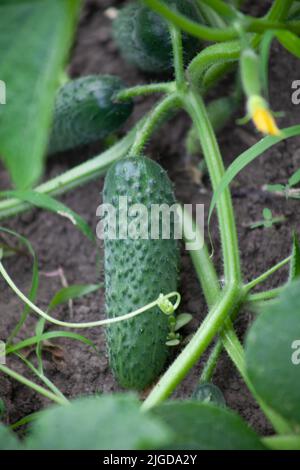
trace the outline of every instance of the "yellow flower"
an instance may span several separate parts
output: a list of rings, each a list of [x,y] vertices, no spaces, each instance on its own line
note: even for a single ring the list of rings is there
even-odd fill
[[[252,119],[257,129],[264,134],[275,135],[273,136],[280,135],[280,130],[279,130],[273,117],[269,110],[265,109],[257,109],[253,114]]]
[[[261,97],[257,95],[254,95],[249,98],[248,103],[248,109],[256,129],[264,134],[269,135],[278,136],[280,135],[280,131],[271,112],[270,111],[267,102]]]

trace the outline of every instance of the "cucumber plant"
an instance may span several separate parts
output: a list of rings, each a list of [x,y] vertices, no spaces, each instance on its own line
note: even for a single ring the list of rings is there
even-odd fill
[[[86,143],[116,130],[131,112],[133,98],[153,94],[163,95],[149,112],[118,142],[98,156],[32,189],[40,169],[32,180],[21,181],[17,163],[21,147],[12,145],[14,140],[22,141],[20,124],[7,133],[0,149],[17,189],[0,193],[0,219],[20,213],[34,205],[67,218],[94,242],[89,226],[83,219],[53,197],[106,173],[103,201],[114,206],[118,197],[125,196],[133,203],[172,205],[175,201],[172,186],[164,170],[147,156],[147,143],[177,111],[184,111],[191,121],[192,137],[198,139],[212,187],[212,198],[208,214],[208,231],[214,208],[217,215],[223,271],[222,282],[206,243],[189,253],[208,308],[205,318],[172,360],[168,353],[170,346],[178,344],[178,329],[188,318],[174,315],[181,298],[178,285],[179,263],[178,247],[175,239],[126,239],[105,235],[105,281],[107,318],[82,323],[63,321],[52,316],[53,300],[46,312],[36,305],[38,266],[36,256],[28,240],[8,229],[2,229],[25,245],[33,259],[32,288],[27,296],[18,288],[0,259],[0,272],[4,280],[26,306],[9,339],[5,353],[22,361],[43,385],[38,384],[16,371],[11,365],[0,364],[0,372],[34,390],[57,404],[51,409],[23,418],[14,428],[33,421],[31,430],[22,443],[4,426],[0,426],[0,444],[4,448],[48,449],[53,448],[107,448],[240,449],[300,449],[299,366],[300,359],[299,298],[300,248],[294,233],[291,255],[270,267],[253,279],[244,279],[239,247],[236,216],[232,202],[230,184],[243,169],[266,151],[285,139],[300,136],[299,124],[281,129],[271,109],[266,92],[266,66],[270,55],[269,41],[275,37],[290,54],[300,59],[300,21],[294,18],[296,0],[274,0],[265,16],[257,18],[242,12],[238,1],[208,0],[185,2],[170,0],[144,0],[127,5],[115,21],[114,36],[125,58],[150,73],[174,69],[174,79],[125,88],[118,79],[93,77],[81,78],[66,84],[68,106],[56,106],[52,136],[50,128],[50,108],[56,105],[52,86],[39,143],[39,156],[47,152],[47,143],[57,137],[56,150]],[[138,399],[123,393],[112,396],[81,398],[71,403],[44,373],[42,350],[43,341],[62,336],[95,347],[89,339],[69,330],[101,327],[105,327],[112,370],[121,386],[142,391]],[[215,124],[207,102],[207,93],[229,72],[234,86],[233,96],[245,97],[246,114],[263,138],[242,153],[225,169],[215,130],[224,124],[223,118]],[[223,349],[227,353],[273,429],[273,436],[260,436],[224,404],[221,393],[213,384],[213,375]],[[168,399],[199,360],[204,367],[194,397],[179,401]],[[245,305],[259,314],[247,334],[244,348],[236,333],[235,320]],[[278,270],[290,264],[289,277],[283,285],[270,290],[252,291]],[[190,214],[182,207],[179,218],[185,241],[194,233],[201,242],[204,236]],[[39,316],[34,336],[20,341],[16,339],[31,311]],[[20,18],[21,1],[3,8],[0,22],[4,27],[7,18]],[[75,290],[60,294],[61,301],[93,292],[96,286],[78,286]],[[226,116],[236,109],[236,101],[229,101],[222,91],[221,105]],[[21,352],[26,346],[36,346],[37,367]],[[54,83],[58,83],[64,60],[59,56],[52,71]],[[107,85],[100,101],[95,100],[94,81]],[[16,112],[13,106],[2,117],[7,129]],[[68,330],[44,331],[47,322]],[[0,44],[7,44],[7,30],[0,31]],[[264,226],[272,224],[270,213],[265,211]],[[40,111],[46,106],[41,97],[34,107]],[[4,71],[14,66],[14,53]],[[13,91],[19,91],[18,83],[12,81]],[[20,106],[20,116],[24,118],[24,107]],[[298,173],[289,184],[298,182]],[[56,1],[48,5],[52,13]],[[81,104],[83,94],[88,106]],[[32,81],[39,83],[39,73]],[[212,343],[209,355],[203,356]],[[74,425],[80,420],[83,428]],[[66,0],[60,3],[71,7]]]

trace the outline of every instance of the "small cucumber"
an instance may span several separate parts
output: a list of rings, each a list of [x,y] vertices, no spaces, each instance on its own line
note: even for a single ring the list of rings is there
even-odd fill
[[[115,131],[124,123],[132,111],[133,105],[131,101],[121,102],[115,102],[114,97],[124,86],[123,82],[117,76],[105,75],[91,75],[69,81],[63,86],[59,90],[56,98],[52,129],[48,149],[49,154],[66,150],[90,143],[103,138]]]
[[[126,60],[142,70],[148,72],[157,73],[167,71],[172,68],[172,48],[170,36],[167,23],[163,18],[145,6],[137,3],[132,3],[121,9],[113,25],[114,36],[117,44],[122,54]],[[191,0],[166,0],[169,5],[177,8],[179,12],[195,20],[200,20],[198,11]],[[183,45],[186,61],[190,61],[199,49],[199,41],[187,34],[183,34]]]
[[[117,221],[121,217],[119,207],[119,196],[127,196],[128,208],[135,204],[142,204],[147,211],[149,223],[146,229],[149,238],[144,237],[123,239],[118,232],[115,239],[110,239],[104,229],[106,306],[106,311],[108,318],[119,316],[135,310],[157,299],[160,293],[166,294],[177,290],[179,263],[178,243],[174,238],[174,220],[171,214],[170,235],[169,239],[163,239],[161,230],[157,239],[150,239],[151,229],[150,210],[153,204],[172,206],[175,202],[171,183],[165,171],[155,162],[147,158],[141,156],[125,158],[110,168],[106,176],[103,194],[103,202],[111,204],[117,209]],[[169,330],[168,317],[156,307],[138,316],[109,326],[106,330],[110,363],[115,376],[120,385],[126,388],[141,390],[152,383],[162,371],[168,356],[167,337]],[[129,226],[136,216],[128,214],[126,219]],[[162,224],[162,215],[160,211],[159,219]]]

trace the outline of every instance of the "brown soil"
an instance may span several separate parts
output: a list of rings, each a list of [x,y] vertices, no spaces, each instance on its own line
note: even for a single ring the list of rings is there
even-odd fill
[[[232,186],[234,206],[236,211],[244,278],[250,280],[289,254],[291,246],[292,229],[299,230],[300,208],[299,202],[278,197],[261,191],[262,186],[267,183],[284,182],[300,164],[299,137],[280,144],[264,154],[239,175]],[[32,211],[7,221],[7,225],[30,239],[38,255],[41,272],[49,272],[62,267],[69,283],[93,283],[103,280],[103,272],[95,266],[96,250],[69,222],[39,210]],[[149,79],[122,60],[111,37],[111,22],[104,13],[109,6],[123,3],[110,0],[86,0],[70,68],[73,77],[90,73],[111,73],[120,75],[129,86]],[[96,343],[99,354],[95,354],[89,347],[69,340],[58,340],[54,343],[63,347],[64,357],[59,363],[51,353],[45,353],[45,373],[69,398],[84,394],[115,392],[118,387],[109,370],[102,328],[98,328],[84,333]],[[184,146],[184,137],[190,121],[184,114],[180,114],[164,127],[161,134],[156,133],[147,149],[147,154],[158,160],[168,171],[175,184],[178,199],[184,202],[204,203],[207,212],[211,195],[209,183],[205,177],[202,185],[194,183],[191,176],[183,169],[187,159]],[[299,62],[274,43],[270,68],[270,98],[274,111],[284,110],[287,114],[280,121],[281,127],[298,123],[299,109],[291,103],[291,83],[300,76]],[[272,431],[225,353],[221,357],[215,376],[215,382],[223,390],[228,405],[242,415],[258,432],[267,433]],[[0,375],[0,396],[4,398],[7,407],[6,422],[12,422],[48,404],[47,401],[18,383]],[[185,333],[190,334],[200,324],[206,313],[204,300],[187,253],[182,253],[182,267],[181,290],[183,296],[182,310],[194,313],[194,320]],[[101,199],[100,195],[103,183],[102,178],[62,196],[62,201],[83,216],[95,229],[96,221],[95,211]],[[240,128],[233,121],[220,135],[219,140],[226,165],[230,164],[241,152],[259,139],[251,124]],[[0,280],[1,338],[5,339],[19,317],[23,307],[4,282]],[[48,161],[46,175],[47,179],[101,151],[101,144],[96,144],[78,152],[70,152]],[[91,321],[104,316],[103,290],[97,293],[74,302],[74,321]],[[6,259],[6,266],[18,286],[26,292],[30,286],[31,262],[25,255]],[[286,222],[269,229],[251,230],[244,226],[261,218],[263,207],[269,207],[275,215],[286,215]],[[48,278],[42,275],[39,289],[38,304],[45,309],[55,291],[61,287],[59,278]],[[175,393],[177,397],[188,397],[195,386],[203,363],[199,363],[190,373]],[[150,99],[137,101],[134,114],[127,125],[127,129],[154,101]],[[253,319],[253,315],[243,311],[236,323],[241,338]],[[263,287],[275,287],[286,279],[286,269],[281,269]],[[212,233],[215,245],[214,259],[220,268],[220,259],[217,227],[214,219]],[[33,315],[26,324],[22,337],[33,335],[36,320]],[[7,365],[29,376],[18,360],[9,357]],[[58,309],[57,315],[64,320],[70,319],[68,307]],[[227,81],[215,91],[220,95],[228,93],[229,86]],[[5,171],[1,168],[0,175],[1,187],[6,186],[8,180]],[[259,10],[263,12],[270,2],[265,2]],[[251,11],[256,8],[259,2],[251,2]],[[245,110],[241,108],[236,117],[242,116]]]

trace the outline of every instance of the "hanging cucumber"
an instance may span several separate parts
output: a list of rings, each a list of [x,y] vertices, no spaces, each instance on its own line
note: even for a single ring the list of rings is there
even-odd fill
[[[151,239],[150,211],[154,204],[172,206],[175,202],[171,183],[165,171],[156,162],[142,156],[123,159],[110,168],[106,176],[103,194],[103,202],[111,204],[117,208],[117,223],[122,215],[118,205],[120,196],[127,196],[128,208],[135,204],[142,204],[148,215],[139,213],[141,225],[139,235],[144,234],[144,240],[140,237],[123,239],[121,233],[117,233],[116,239],[110,239],[104,227],[106,310],[108,318],[123,315],[139,308],[157,299],[160,293],[167,294],[177,289],[179,262],[179,255],[177,243],[174,239],[174,220],[171,214],[170,233],[169,239],[163,239],[161,230],[157,239]],[[162,371],[168,356],[167,337],[169,331],[168,317],[156,307],[134,318],[112,325],[106,329],[110,363],[115,376],[122,387],[141,390],[152,383]],[[128,212],[126,219],[129,228],[131,222],[137,223],[136,214]],[[162,216],[160,212],[159,220],[162,224]],[[121,225],[124,229],[124,218]]]
[[[167,71],[172,68],[172,46],[167,22],[160,16],[145,6],[134,2],[121,9],[113,25],[114,36],[117,44],[124,58],[130,63],[144,71],[148,72],[157,73]],[[194,20],[200,20],[198,10],[191,0],[166,0],[170,7],[174,7],[181,13]],[[195,38],[183,33],[183,46],[186,62],[192,59],[199,50],[199,41]]]
[[[48,149],[49,154],[66,150],[90,143],[103,138],[115,131],[124,123],[131,113],[133,106],[132,101],[120,102],[115,102],[115,96],[124,86],[123,82],[116,76],[106,75],[91,75],[69,81],[63,86],[59,90],[56,98],[52,129]]]

